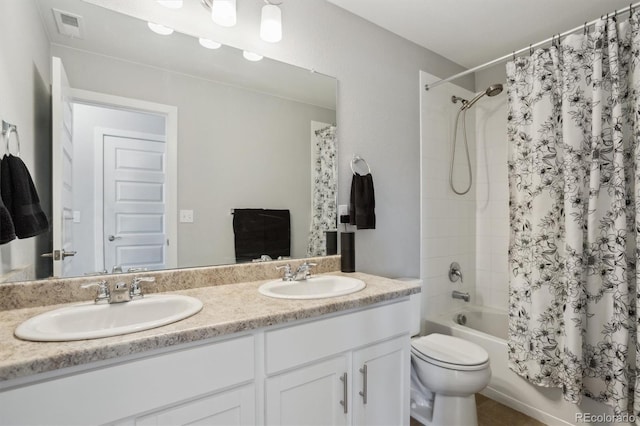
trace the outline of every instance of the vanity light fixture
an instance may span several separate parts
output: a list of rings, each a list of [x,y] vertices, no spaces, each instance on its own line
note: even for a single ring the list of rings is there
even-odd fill
[[[237,21],[236,6],[236,0],[212,0],[211,7],[211,12],[212,20],[217,24],[226,27],[231,27],[235,25]]]
[[[260,36],[263,40],[272,43],[279,42],[282,38],[282,22],[281,11],[278,5],[282,3],[274,3],[269,0],[265,0],[266,5],[262,9],[261,17]]]
[[[148,27],[154,32],[161,35],[169,35],[173,33],[175,31],[171,28],[163,25],[151,22],[148,22]]]
[[[217,49],[221,47],[222,45],[221,43],[214,41],[210,39],[203,38],[199,38],[199,44],[204,47],[208,49]]]
[[[183,0],[156,0],[159,4],[167,8],[174,9],[178,9],[182,8],[183,4]]]
[[[255,62],[259,61],[263,59],[263,56],[255,53],[254,52],[246,51],[247,50],[243,51],[243,57],[248,60],[254,62]]]

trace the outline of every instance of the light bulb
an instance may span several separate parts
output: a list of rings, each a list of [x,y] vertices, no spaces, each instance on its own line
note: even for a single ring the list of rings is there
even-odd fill
[[[204,38],[199,38],[199,41],[200,45],[208,49],[217,49],[221,47],[221,43],[216,42],[212,40]]]
[[[282,28],[281,11],[279,7],[271,4],[268,4],[262,7],[260,37],[265,41],[273,43],[280,41],[282,38]]]
[[[236,9],[236,0],[213,0],[211,9],[212,13],[212,19],[216,24],[227,27],[231,27],[235,25],[237,20]]]
[[[183,0],[157,0],[158,3],[163,6],[167,8],[174,9],[178,9],[182,8],[183,4]]]
[[[173,29],[163,25],[151,22],[148,22],[148,27],[154,32],[161,35],[169,35],[173,33],[174,31]]]
[[[248,51],[243,51],[243,57],[248,60],[254,62],[259,61],[264,58],[262,57],[264,56]]]

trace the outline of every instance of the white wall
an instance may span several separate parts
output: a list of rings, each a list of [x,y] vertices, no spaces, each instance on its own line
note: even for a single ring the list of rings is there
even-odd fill
[[[420,275],[423,280],[423,317],[435,315],[463,306],[466,302],[452,299],[451,294],[453,290],[469,292],[473,301],[475,289],[475,185],[476,172],[475,114],[469,113],[466,118],[468,142],[474,182],[466,195],[456,195],[449,187],[449,176],[452,140],[456,114],[460,106],[451,102],[452,94],[468,99],[474,96],[472,92],[450,83],[446,83],[421,94],[422,127],[421,154],[422,229],[421,242],[421,268]],[[468,171],[462,128],[463,114],[459,117],[454,174],[454,183],[457,190],[461,193],[468,184]],[[452,283],[448,277],[449,265],[455,261],[460,264],[464,282]],[[423,84],[435,81],[435,76],[422,72],[421,77]]]
[[[51,219],[50,175],[51,171],[50,122],[50,60],[48,39],[40,23],[40,16],[33,1],[0,1],[0,118],[18,126],[21,143],[21,157],[30,171],[40,198],[43,209],[49,219]],[[0,246],[0,282],[6,279],[24,279],[29,277],[21,274],[19,270],[38,270],[39,274],[46,276],[51,274],[50,263],[40,258],[40,254],[51,251],[51,237],[49,232],[39,236],[22,240],[16,240]],[[4,155],[4,140],[0,145],[0,155]],[[12,136],[12,146],[15,141]]]
[[[102,212],[95,211],[95,140],[94,133],[96,128],[101,128],[125,130],[151,134],[165,135],[165,118],[161,116],[130,111],[111,109],[76,103],[73,107],[73,201],[74,210],[80,212],[80,222],[73,224],[74,248],[77,252],[73,259],[70,272],[71,276],[79,276],[89,272],[98,272],[104,267],[102,262],[97,263],[95,258],[96,242],[95,236],[96,216],[101,216]]]
[[[507,156],[507,109],[506,76],[503,64],[477,74],[476,79],[476,86],[479,92],[492,84],[500,83],[504,85],[504,91],[498,96],[484,98],[474,106],[476,117],[477,152],[476,219],[476,292],[478,304],[505,310],[508,308],[508,257],[509,223]]]

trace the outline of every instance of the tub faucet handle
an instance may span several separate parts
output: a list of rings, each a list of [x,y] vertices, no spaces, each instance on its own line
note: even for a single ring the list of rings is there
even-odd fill
[[[451,282],[456,282],[459,278],[462,284],[463,282],[463,274],[462,274],[460,265],[456,262],[452,262],[449,269],[448,275]]]

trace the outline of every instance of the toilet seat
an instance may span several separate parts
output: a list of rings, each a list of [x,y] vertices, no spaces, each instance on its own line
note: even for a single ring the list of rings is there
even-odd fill
[[[480,370],[489,367],[489,355],[483,348],[471,342],[455,337],[436,333],[413,339],[411,343],[412,348],[411,350],[412,354],[424,361],[437,366],[454,370],[467,371]]]

